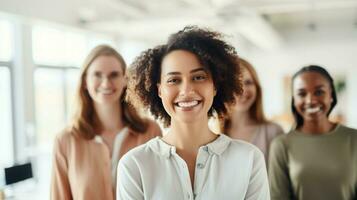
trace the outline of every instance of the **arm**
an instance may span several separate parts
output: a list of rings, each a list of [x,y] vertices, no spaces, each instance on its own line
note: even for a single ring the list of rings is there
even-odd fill
[[[50,199],[53,200],[68,200],[72,199],[72,196],[69,182],[68,177],[68,169],[67,158],[63,142],[60,137],[57,137],[54,144],[54,148],[52,170],[52,177],[51,184]]]
[[[271,194],[272,200],[286,200],[293,199],[293,195],[290,178],[289,173],[288,164],[288,160],[287,151],[282,136],[273,141],[270,149],[269,168],[269,177],[271,190]]]
[[[119,162],[117,172],[116,198],[119,200],[144,200],[144,194],[141,180],[140,176],[140,172],[135,162],[132,160],[126,154]]]
[[[264,155],[257,148],[254,153],[254,157],[250,179],[247,192],[245,198],[245,200],[270,200],[270,196],[269,187],[266,168],[265,163]]]

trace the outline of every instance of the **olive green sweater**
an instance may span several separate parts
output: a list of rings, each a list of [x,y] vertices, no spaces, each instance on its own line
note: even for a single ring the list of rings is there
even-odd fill
[[[271,144],[269,162],[269,174],[272,200],[340,200],[357,200],[357,130],[346,127],[342,125],[337,125],[335,129],[328,133],[321,135],[311,135],[296,131],[292,131],[275,139]]]

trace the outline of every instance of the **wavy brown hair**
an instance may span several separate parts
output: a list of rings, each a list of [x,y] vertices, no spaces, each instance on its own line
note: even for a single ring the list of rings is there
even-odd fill
[[[77,109],[74,116],[72,123],[71,128],[74,134],[82,138],[87,139],[93,139],[97,133],[95,132],[102,129],[102,125],[100,124],[94,107],[93,100],[90,96],[86,88],[85,83],[88,69],[95,59],[101,56],[111,56],[117,59],[121,65],[121,66],[125,75],[126,68],[126,64],[122,56],[113,48],[107,45],[99,45],[93,49],[85,59],[81,69],[79,84],[77,90],[76,96],[77,104]],[[139,133],[145,132],[148,126],[147,120],[141,118],[137,112],[132,105],[128,103],[125,99],[126,93],[126,87],[121,95],[119,103],[121,104],[122,109],[122,113],[118,113],[123,116],[122,117],[124,124],[133,130]]]
[[[256,87],[256,98],[255,100],[249,109],[249,113],[250,117],[260,124],[266,123],[268,122],[265,116],[263,109],[262,90],[260,82],[256,71],[252,65],[251,63],[250,63],[246,60],[242,58],[239,58],[239,63],[242,70],[248,70],[248,71],[252,77],[253,80]],[[220,127],[222,132],[227,134],[232,125],[231,115],[227,115],[220,118]],[[237,75],[240,76],[240,74]]]
[[[154,117],[163,121],[165,127],[169,126],[171,122],[171,118],[164,108],[161,100],[158,94],[157,84],[160,83],[161,67],[161,63],[165,56],[171,52],[177,50],[184,50],[193,53],[199,60],[203,67],[207,69],[212,76],[214,85],[217,92],[213,100],[212,106],[208,112],[208,116],[212,116],[213,113],[217,113],[217,115],[223,115],[227,113],[226,104],[230,104],[234,102],[234,98],[236,94],[240,94],[242,90],[239,78],[234,75],[240,73],[237,61],[238,56],[236,53],[235,48],[221,39],[223,37],[220,33],[192,26],[187,26],[182,30],[171,35],[167,43],[145,51],[135,60],[130,69],[129,77],[130,79],[128,88],[130,92],[131,97],[150,111]]]

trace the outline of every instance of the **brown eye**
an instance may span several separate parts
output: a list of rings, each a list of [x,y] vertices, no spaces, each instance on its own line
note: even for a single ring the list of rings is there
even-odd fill
[[[325,92],[322,90],[317,90],[316,92],[315,90],[315,95],[318,96],[320,96],[324,94]]]
[[[179,83],[179,79],[177,78],[169,78],[166,82],[170,84],[175,84]]]
[[[94,77],[98,78],[102,78],[100,77],[102,76],[100,72],[95,72],[94,75]]]
[[[243,83],[244,85],[249,86],[254,85],[254,82],[251,80],[245,80]]]
[[[119,73],[117,72],[112,72],[109,76],[110,79],[113,79],[119,77]]]
[[[297,96],[301,97],[305,97],[306,96],[306,92],[299,92],[298,91]]]
[[[201,81],[206,79],[206,76],[204,75],[197,75],[193,77],[193,80],[196,81]]]

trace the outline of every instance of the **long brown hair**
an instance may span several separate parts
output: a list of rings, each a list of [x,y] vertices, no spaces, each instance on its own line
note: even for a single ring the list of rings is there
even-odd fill
[[[262,90],[260,82],[256,71],[252,65],[246,60],[241,58],[239,58],[239,65],[243,70],[243,68],[247,70],[251,75],[253,79],[254,83],[256,87],[256,98],[249,110],[250,117],[252,117],[257,123],[261,124],[266,123],[268,122],[265,116],[263,109]],[[231,115],[230,117],[229,113],[227,116],[221,116],[219,120],[220,120],[220,127],[222,132],[227,134],[232,125]],[[237,75],[241,77],[241,74]]]
[[[85,86],[86,77],[88,69],[95,59],[101,56],[112,56],[116,58],[120,63],[125,75],[126,68],[126,64],[122,56],[113,48],[107,45],[99,45],[93,49],[85,59],[81,69],[80,80],[77,90],[76,96],[77,104],[77,109],[75,113],[71,128],[74,134],[79,136],[85,139],[92,139],[99,133],[94,132],[101,128],[101,124],[98,124],[98,118],[96,112],[94,108],[93,100],[90,96]],[[122,113],[121,113],[124,124],[134,131],[140,133],[145,132],[148,126],[147,120],[141,118],[137,112],[132,105],[128,103],[125,99],[126,94],[126,88],[125,88],[119,102],[122,108]]]

